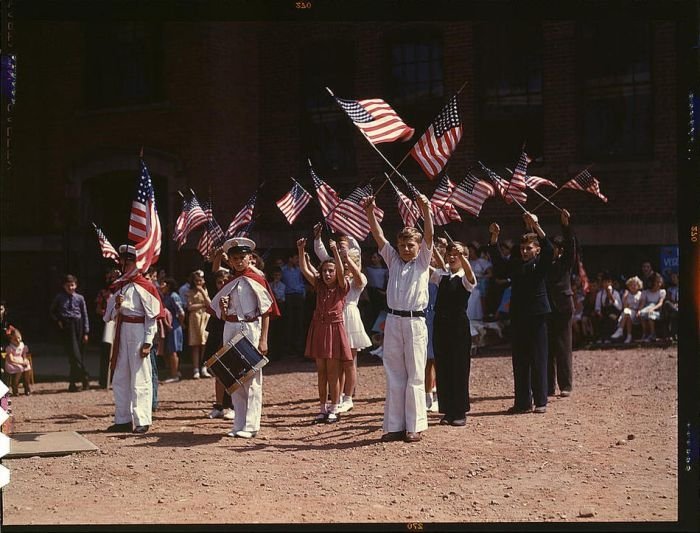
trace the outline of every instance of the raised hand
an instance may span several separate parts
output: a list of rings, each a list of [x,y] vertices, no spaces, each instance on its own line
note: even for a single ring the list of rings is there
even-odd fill
[[[375,200],[375,196],[371,195],[371,196],[364,197],[361,201],[361,206],[365,208],[365,210],[371,210],[375,208],[376,207]]]
[[[306,238],[303,237],[299,239],[296,242],[298,250],[302,250],[305,248],[306,244]]]
[[[496,223],[491,223],[489,226],[489,234],[493,236],[494,235],[497,237],[500,233],[500,226]]]
[[[566,209],[562,209],[560,215],[561,224],[564,226],[568,226],[571,215]]]
[[[319,222],[315,224],[313,228],[314,238],[317,239],[321,237],[323,227],[321,222]]]

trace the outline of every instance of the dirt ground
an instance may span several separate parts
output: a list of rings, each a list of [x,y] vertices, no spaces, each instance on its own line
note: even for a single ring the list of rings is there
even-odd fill
[[[4,524],[89,524],[404,523],[677,521],[677,350],[675,346],[638,349],[575,351],[575,390],[570,398],[552,398],[546,414],[505,415],[512,402],[511,362],[507,349],[473,359],[471,376],[472,408],[466,427],[440,426],[438,413],[429,413],[430,426],[420,443],[380,443],[385,374],[378,358],[360,355],[358,392],[354,408],[336,425],[312,425],[317,404],[314,365],[308,361],[273,361],[265,368],[262,428],[256,439],[227,438],[231,422],[206,419],[213,396],[213,380],[187,380],[159,387],[160,405],[150,432],[144,436],[106,433],[114,414],[111,393],[103,389],[68,394],[65,382],[38,383],[32,396],[14,398],[15,432],[78,431],[97,446],[99,451],[56,457],[3,460],[11,472],[11,482],[4,490]]]

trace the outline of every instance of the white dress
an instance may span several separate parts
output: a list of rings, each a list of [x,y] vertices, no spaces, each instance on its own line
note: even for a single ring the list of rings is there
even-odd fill
[[[347,295],[343,312],[346,331],[351,349],[361,350],[371,346],[372,344],[370,339],[365,331],[358,306],[359,299],[362,292],[367,283],[366,275],[360,274],[362,285],[358,289],[351,278],[347,278],[347,281],[350,285],[350,289]]]

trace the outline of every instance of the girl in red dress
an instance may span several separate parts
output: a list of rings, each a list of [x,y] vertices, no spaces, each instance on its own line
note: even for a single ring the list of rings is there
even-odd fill
[[[305,252],[306,238],[297,240],[300,270],[308,282],[316,289],[316,306],[308,332],[305,352],[305,356],[315,359],[317,368],[320,411],[315,418],[315,422],[335,423],[339,420],[338,410],[340,397],[339,382],[340,369],[343,361],[352,361],[352,354],[343,321],[343,311],[345,298],[350,288],[344,276],[344,268],[335,242],[331,241],[329,245],[334,258],[322,262],[318,272],[308,263]],[[325,405],[330,392],[331,406]]]

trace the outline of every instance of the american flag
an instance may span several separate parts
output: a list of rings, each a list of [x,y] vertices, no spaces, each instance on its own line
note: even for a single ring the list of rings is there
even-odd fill
[[[343,200],[338,203],[332,213],[327,217],[327,221],[332,228],[337,232],[350,235],[361,241],[365,239],[370,230],[368,218],[364,208],[360,204],[363,198],[374,195],[370,184],[362,187],[357,187]],[[375,216],[378,222],[383,221],[384,211],[375,206],[374,211]]]
[[[296,181],[294,179],[294,184],[291,190],[285,194],[282,198],[277,201],[276,204],[289,223],[289,224],[293,224],[296,219],[313,197]]]
[[[310,171],[314,186],[316,190],[317,196],[321,209],[323,217],[325,218],[341,200],[335,190],[333,189],[318,176],[312,167],[310,167]]]
[[[435,226],[442,226],[454,221],[462,221],[461,217],[451,201],[452,195],[455,185],[445,173],[441,179],[431,199],[431,208]]]
[[[207,217],[202,208],[196,196],[191,197],[193,198],[183,200],[183,205],[182,210],[176,222],[173,240],[177,242],[179,250],[184,245],[190,232],[203,224],[207,222]]]
[[[111,259],[118,263],[119,256],[117,251],[109,241],[103,231],[93,223],[93,226],[98,238],[98,240],[102,255],[104,258]]]
[[[585,191],[593,194],[602,200],[602,201],[607,203],[608,199],[601,193],[598,180],[590,174],[590,172],[586,169],[570,180],[563,185],[562,188],[568,188]]]
[[[210,201],[206,201],[202,208],[206,218],[204,231],[197,245],[197,249],[204,258],[208,258],[215,249],[223,244],[226,238],[221,228],[213,215],[213,207]]]
[[[395,194],[401,219],[406,227],[415,227],[420,216],[420,212],[419,208],[415,202],[404,195],[390,179],[389,181]]]
[[[257,195],[257,190],[249,199],[240,211],[236,215],[226,230],[226,237],[231,238],[235,235],[237,230],[248,224],[252,221]]]
[[[508,193],[514,192],[514,189],[520,191],[525,195],[526,183],[527,167],[531,160],[524,151],[522,151],[519,158],[512,176]],[[526,201],[526,197],[522,200],[518,199],[521,203]]]
[[[156,208],[153,185],[145,162],[141,159],[141,173],[137,188],[136,197],[132,203],[128,232],[128,238],[135,243],[137,268],[143,271],[147,270],[150,265],[157,262],[161,249],[162,231]]]
[[[511,182],[501,177],[495,172],[481,163],[480,164],[481,166],[495,185],[498,191],[505,201],[505,202],[509,204],[513,203],[514,199],[521,203],[526,202],[527,198],[525,192],[515,186],[511,186]]]
[[[461,138],[463,130],[458,108],[456,94],[443,109],[412,149],[410,153],[416,160],[428,177],[432,179],[444,168]]]
[[[476,217],[478,217],[484,202],[490,197],[495,196],[495,190],[490,184],[482,180],[480,180],[469,172],[465,177],[456,187],[452,197],[452,203],[456,206],[461,208]]]
[[[545,178],[531,175],[527,175],[525,180],[526,186],[532,189],[536,189],[541,186],[548,186],[552,187],[557,188],[557,185],[553,182]]]
[[[395,111],[383,99],[350,100],[334,97],[338,103],[348,115],[356,126],[364,133],[370,143],[375,144],[397,141],[406,141],[411,138],[415,130],[404,123]]]

